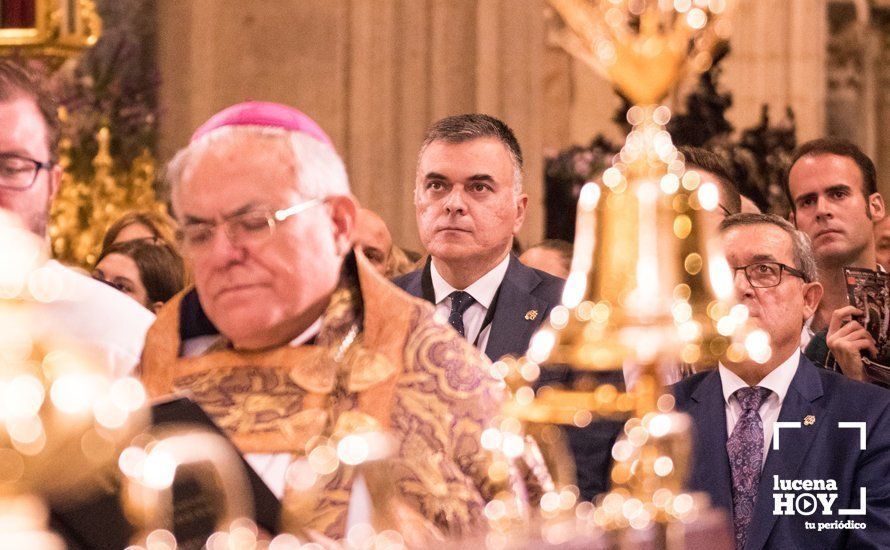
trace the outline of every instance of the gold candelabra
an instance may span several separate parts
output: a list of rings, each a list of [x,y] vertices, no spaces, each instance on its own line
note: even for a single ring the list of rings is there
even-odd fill
[[[596,68],[635,104],[626,115],[632,128],[620,152],[598,182],[589,182],[581,190],[572,264],[560,306],[554,308],[546,325],[534,336],[525,357],[505,360],[494,365],[513,391],[505,413],[524,422],[530,432],[536,433],[559,482],[565,487],[574,483],[570,453],[555,425],[586,426],[598,417],[628,419],[612,453],[615,463],[611,476],[614,489],[591,506],[576,509],[588,524],[628,541],[641,532],[653,532],[656,546],[677,546],[676,527],[710,515],[706,497],[683,492],[690,459],[690,419],[674,410],[674,399],[663,388],[673,373],[715,366],[720,358],[766,360],[770,352],[767,334],[747,326],[747,309],[733,302],[733,277],[717,239],[719,188],[687,169],[666,128],[671,112],[660,104],[685,73],[708,68],[712,46],[729,32],[726,0],[548,0],[564,23],[556,39],[568,52]],[[625,379],[630,390],[614,381]]]
[[[98,151],[92,162],[94,176],[88,180],[76,178],[70,170],[72,144],[65,138],[60,144],[60,164],[64,170],[59,192],[53,204],[49,231],[54,257],[64,262],[89,268],[95,263],[105,233],[111,223],[129,210],[146,210],[166,214],[166,206],[157,200],[154,188],[156,177],[155,160],[147,148],[133,162],[129,169],[120,169],[115,166],[110,150],[111,135],[108,128],[101,128],[97,135]],[[67,120],[67,113],[61,110],[60,115],[63,125]]]
[[[82,352],[71,341],[49,337],[44,325],[53,321],[46,307],[57,300],[76,302],[83,299],[46,262],[49,256],[45,244],[10,215],[0,212],[0,245],[6,261],[0,263],[0,547],[54,550],[65,548],[63,540],[49,529],[47,503],[68,507],[74,502],[90,499],[106,491],[117,492],[122,484],[121,500],[136,529],[133,548],[157,549],[178,547],[172,531],[174,507],[172,486],[181,466],[208,463],[216,474],[208,483],[207,494],[220,494],[218,525],[208,539],[206,547],[250,549],[270,547],[259,541],[257,526],[249,519],[253,512],[250,488],[239,457],[222,436],[190,428],[168,427],[147,431],[149,412],[146,392],[140,382],[132,377],[113,378],[93,361],[95,354]]]

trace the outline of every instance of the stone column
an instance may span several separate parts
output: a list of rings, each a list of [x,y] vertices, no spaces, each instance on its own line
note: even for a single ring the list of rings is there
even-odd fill
[[[827,17],[825,0],[789,0],[784,2],[761,1],[737,2],[731,43],[732,51],[723,64],[725,68],[721,84],[733,92],[734,105],[727,115],[737,128],[753,126],[759,121],[760,105],[769,104],[772,119],[783,117],[786,106],[792,107],[796,117],[799,142],[824,135],[825,127]]]

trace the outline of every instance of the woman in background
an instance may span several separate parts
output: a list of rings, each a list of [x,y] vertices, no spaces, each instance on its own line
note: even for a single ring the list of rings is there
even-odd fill
[[[155,311],[184,287],[186,283],[186,277],[183,259],[175,249],[165,242],[141,239],[112,244],[102,251],[93,272],[93,277],[128,295],[151,311]]]

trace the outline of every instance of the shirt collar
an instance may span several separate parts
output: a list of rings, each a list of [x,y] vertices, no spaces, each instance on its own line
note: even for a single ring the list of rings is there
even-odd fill
[[[222,335],[219,334],[215,335],[204,335],[189,338],[183,341],[183,345],[182,357],[195,357],[206,353],[233,348],[232,343]],[[323,317],[319,317],[317,320],[298,336],[289,342],[288,347],[297,347],[306,343],[314,338],[320,333],[323,322]]]
[[[487,309],[490,307],[496,293],[505,276],[509,265],[510,257],[509,252],[501,262],[492,269],[463,290],[472,296],[475,301]],[[435,267],[435,262],[431,262],[431,276],[435,297],[435,303],[439,304],[453,292],[457,290],[444,280]]]
[[[799,348],[795,348],[791,356],[768,374],[756,385],[769,389],[778,396],[779,404],[783,402],[799,364],[801,352]],[[718,366],[722,387],[724,399],[726,403],[736,390],[749,386],[748,384],[721,363]]]

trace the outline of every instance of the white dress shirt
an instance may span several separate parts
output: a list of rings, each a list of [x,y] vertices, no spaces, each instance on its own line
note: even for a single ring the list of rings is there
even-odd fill
[[[436,269],[435,261],[431,262],[431,276],[435,298],[436,313],[447,320],[451,312],[451,293],[457,290],[462,290],[468,293],[474,299],[474,303],[463,313],[463,320],[466,339],[483,352],[486,348],[491,329],[491,323],[483,329],[482,325],[508,269],[511,254],[507,254],[500,263],[488,272],[464,289],[457,289],[446,282]]]
[[[755,385],[771,390],[770,394],[761,405],[759,412],[763,425],[764,433],[764,444],[762,462],[765,461],[771,442],[774,424],[777,420],[788,389],[798,367],[801,353],[799,348],[795,348],[794,353]],[[718,365],[725,405],[727,428],[727,434],[731,435],[742,413],[741,405],[733,394],[738,389],[748,387],[748,384],[722,364]]]

